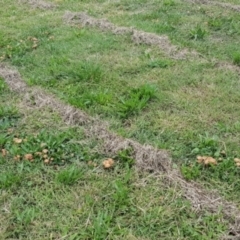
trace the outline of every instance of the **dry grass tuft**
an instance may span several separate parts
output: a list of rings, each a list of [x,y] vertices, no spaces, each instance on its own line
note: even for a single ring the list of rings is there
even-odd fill
[[[108,131],[105,127],[98,123],[89,128],[91,130],[86,132],[89,137],[95,137],[100,140],[103,140],[103,146],[106,154],[112,155],[113,154],[117,154],[119,151],[127,149],[132,149],[132,157],[136,160],[136,164],[137,168],[143,170],[151,172],[167,172],[171,171],[171,160],[169,154],[164,150],[160,150],[148,145],[142,145],[139,143],[130,139],[126,139]]]
[[[57,6],[55,4],[46,2],[42,0],[20,0],[21,3],[26,3],[31,5],[31,7],[40,9],[44,10],[53,9]]]
[[[240,5],[233,5],[229,3],[225,3],[214,1],[213,0],[212,4],[218,6],[225,8],[227,8],[235,11],[240,12]]]
[[[188,2],[190,2],[198,4],[204,4],[216,6],[219,6],[223,8],[233,10],[239,12],[240,12],[240,5],[234,5],[230,3],[225,3],[217,1],[205,0],[188,0]]]
[[[67,11],[64,15],[64,17],[63,18],[66,23],[71,24],[75,24],[80,23],[84,26],[97,27],[104,31],[111,31],[116,34],[125,34],[130,33],[130,35],[133,31],[133,29],[132,28],[122,27],[118,27],[108,21],[109,20],[103,19],[98,19],[91,17],[85,13],[82,12],[78,13]]]
[[[237,66],[233,64],[226,62],[217,62],[215,66],[219,69],[225,69],[230,71],[237,72],[239,75],[240,73],[240,67]]]
[[[166,36],[160,36],[152,33],[148,33],[141,31],[134,30],[133,33],[132,38],[133,42],[137,43],[138,44],[142,44],[153,45],[157,46],[164,51],[164,53],[174,59],[186,59],[187,57],[194,56],[198,56],[198,53],[194,51],[191,51],[191,52],[187,49],[185,49],[179,50],[176,46],[172,45],[168,37]]]
[[[27,88],[27,86],[25,82],[23,82],[18,71],[12,69],[7,67],[3,64],[0,64],[0,75],[6,82],[13,91],[18,92],[25,92]]]

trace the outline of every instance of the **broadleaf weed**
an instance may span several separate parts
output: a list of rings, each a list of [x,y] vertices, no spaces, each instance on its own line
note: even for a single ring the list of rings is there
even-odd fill
[[[200,26],[198,24],[198,26],[191,30],[190,33],[190,39],[197,40],[203,40],[207,33],[207,31]]]

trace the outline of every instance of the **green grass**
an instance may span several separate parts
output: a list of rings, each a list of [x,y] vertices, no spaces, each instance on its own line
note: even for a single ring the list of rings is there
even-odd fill
[[[208,5],[196,5],[178,0],[124,1],[119,2],[103,1],[51,1],[58,3],[58,8],[51,10],[32,9],[26,4],[18,5],[12,1],[4,0],[0,13],[1,31],[0,38],[0,61],[14,65],[20,72],[25,81],[31,86],[40,86],[55,94],[60,99],[108,122],[111,129],[124,137],[132,138],[144,144],[149,144],[169,151],[187,179],[193,179],[200,182],[210,189],[218,189],[224,197],[239,204],[238,184],[239,169],[235,167],[233,159],[240,156],[239,86],[239,76],[237,72],[223,67],[217,67],[218,63],[227,62],[239,67],[239,38],[240,21],[238,13],[221,7]],[[0,186],[14,201],[12,215],[7,217],[6,232],[12,238],[26,239],[27,232],[39,239],[49,239],[51,235],[43,235],[50,231],[54,239],[67,235],[69,239],[134,239],[140,237],[154,239],[164,238],[201,239],[215,237],[225,229],[224,224],[215,224],[218,217],[204,213],[200,219],[183,200],[179,200],[173,189],[168,190],[153,184],[156,178],[152,178],[147,188],[135,189],[134,183],[142,180],[131,168],[134,163],[128,152],[119,153],[116,159],[120,171],[103,172],[101,162],[106,156],[95,151],[96,145],[95,140],[82,146],[78,144],[79,138],[85,139],[81,129],[64,129],[58,115],[46,110],[21,114],[19,103],[6,88],[2,80],[0,86],[1,95],[0,116],[0,146],[9,152],[7,159],[1,159],[1,169]],[[138,45],[134,44],[129,35],[116,35],[93,28],[65,24],[62,19],[65,10],[84,11],[97,18],[107,18],[116,25],[132,27],[149,32],[167,35],[179,49],[186,48],[198,51],[202,56],[187,60],[179,60],[173,59],[156,46]],[[196,155],[206,155],[222,159],[217,166],[206,168],[196,163]],[[174,199],[169,208],[163,203],[163,210],[156,203],[159,196],[167,194],[170,199]],[[25,193],[33,186],[37,189],[30,191],[26,198],[34,202],[34,193],[40,203],[26,208]],[[81,198],[79,214],[74,211],[77,197],[73,193],[87,198]],[[33,154],[35,164],[24,161],[24,154]],[[34,155],[44,149],[48,149],[48,158]],[[12,143],[15,137],[27,140],[19,145]],[[54,223],[49,219],[55,214],[60,218]],[[20,163],[11,162],[18,154],[21,159]],[[89,166],[87,161],[94,161],[98,167]],[[11,236],[11,225],[18,230]],[[84,229],[81,234],[75,231],[76,227]],[[174,227],[167,231],[170,222],[174,222]],[[124,182],[131,174],[131,184]],[[227,155],[221,158],[221,150],[226,151]],[[63,213],[70,216],[65,220],[61,218]],[[53,158],[48,164],[44,164],[44,160]],[[140,208],[132,203],[140,201]],[[43,231],[45,222],[49,231]],[[38,230],[33,230],[41,221]],[[160,214],[162,219],[155,221]],[[37,222],[33,226],[28,222]],[[14,133],[8,132],[13,127]],[[153,201],[148,205],[150,197]],[[14,195],[19,187],[19,193]],[[62,193],[64,199],[59,199]],[[10,167],[6,167],[10,160]]]
[[[84,179],[84,174],[83,170],[79,169],[75,167],[71,167],[66,169],[65,169],[57,174],[56,179],[57,182],[62,183],[67,185],[71,185],[78,181],[80,179]]]
[[[240,53],[235,53],[233,56],[233,63],[238,66],[240,66]]]

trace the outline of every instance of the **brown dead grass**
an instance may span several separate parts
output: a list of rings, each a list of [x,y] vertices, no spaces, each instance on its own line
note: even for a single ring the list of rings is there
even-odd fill
[[[53,9],[57,6],[55,4],[51,3],[41,0],[20,0],[21,3],[25,3],[30,4],[31,7],[40,9],[45,10]]]
[[[17,92],[23,93],[27,91],[27,86],[25,82],[23,82],[21,78],[19,73],[17,71],[10,68],[5,67],[5,65],[1,64],[0,65],[0,75],[5,81],[8,85],[12,91]]]
[[[5,224],[1,224],[4,223],[6,220],[7,222],[7,215],[10,213],[11,209],[11,205],[10,201],[8,197],[8,193],[6,191],[2,191],[1,194],[1,202],[2,200],[1,204],[2,204],[1,208],[0,221],[1,221],[0,228],[0,236],[4,236],[5,231],[6,233],[7,227]]]
[[[50,108],[61,116],[65,123],[69,125],[80,126],[84,127],[86,136],[92,138],[96,138],[102,142],[103,146],[103,150],[107,155],[111,156],[118,153],[121,150],[132,148],[132,156],[136,161],[136,167],[140,170],[153,172],[164,175],[166,186],[171,185],[180,186],[183,192],[183,194],[191,203],[194,210],[198,212],[206,210],[212,213],[217,213],[221,210],[225,217],[232,223],[229,227],[229,234],[236,237],[234,239],[240,239],[240,212],[236,205],[221,198],[217,192],[210,192],[206,190],[199,184],[192,181],[188,182],[181,175],[179,169],[173,169],[170,157],[166,150],[160,150],[148,145],[142,145],[139,143],[130,139],[123,138],[109,131],[106,124],[99,120],[88,116],[88,115],[80,110],[75,108],[60,101],[50,94],[39,88],[30,88],[25,84],[16,70],[0,64],[0,75],[6,82],[12,90],[18,92],[23,98],[23,104],[28,107],[31,107],[36,109],[46,107]],[[223,238],[228,239],[229,235]]]
[[[233,64],[226,62],[217,62],[217,60],[215,66],[220,69],[225,69],[230,71],[237,72],[240,76],[240,67],[237,66]]]
[[[190,2],[198,4],[204,4],[216,6],[219,6],[223,8],[233,10],[239,12],[240,12],[240,5],[236,5],[228,3],[218,2],[219,1],[203,0],[188,0],[188,2]]]
[[[67,11],[64,15],[63,19],[66,23],[71,24],[80,24],[84,26],[96,27],[104,31],[109,31],[113,33],[118,35],[127,34],[131,35],[132,41],[137,44],[144,44],[157,46],[168,56],[175,59],[184,59],[192,57],[195,57],[199,55],[196,51],[190,51],[187,49],[179,49],[170,42],[168,36],[164,35],[161,36],[153,33],[149,33],[142,31],[137,30],[133,28],[123,27],[119,27],[105,19],[97,19],[90,16],[83,12],[75,13]]]
[[[240,5],[235,5],[228,3],[223,3],[215,1],[214,0],[211,4],[225,8],[227,8],[235,11],[240,12]]]

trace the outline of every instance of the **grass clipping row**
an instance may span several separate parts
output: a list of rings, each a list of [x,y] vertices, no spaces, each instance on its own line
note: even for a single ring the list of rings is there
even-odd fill
[[[240,5],[235,5],[230,3],[226,3],[218,1],[204,0],[188,0],[188,2],[191,2],[197,4],[204,4],[208,5],[217,6],[227,9],[234,10],[232,11],[240,12]]]
[[[50,10],[55,8],[56,6],[55,4],[41,0],[20,0],[20,4],[21,3],[29,4],[32,8],[35,8],[45,10]]]
[[[137,44],[144,44],[157,46],[168,56],[174,59],[185,59],[189,57],[195,57],[198,55],[195,51],[191,51],[191,52],[187,49],[178,49],[178,47],[173,45],[169,39],[167,35],[159,35],[142,31],[137,30],[133,28],[127,27],[119,27],[105,19],[98,19],[94,18],[83,12],[76,13],[68,11],[64,15],[63,19],[66,23],[71,24],[80,24],[83,26],[96,27],[104,31],[109,31],[113,33],[118,35],[127,34],[131,35],[132,41]]]

